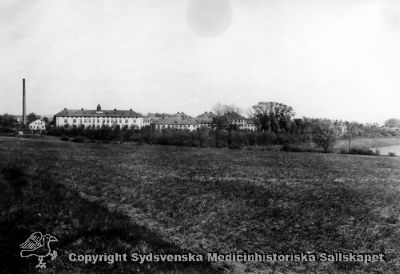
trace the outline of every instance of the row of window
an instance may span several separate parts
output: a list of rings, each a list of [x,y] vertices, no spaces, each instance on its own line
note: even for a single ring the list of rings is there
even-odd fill
[[[63,117],[59,116],[59,118],[69,118],[86,119],[124,119],[139,118],[137,117],[123,117],[125,116],[117,117],[106,117],[108,116],[102,117],[93,116],[91,117],[80,116],[68,117],[69,116],[65,117],[65,116]]]
[[[188,125],[190,126],[184,125],[156,125],[156,127],[161,128],[179,128],[196,127],[201,127],[206,126],[204,127],[209,127],[212,125],[208,124],[197,124],[195,125]],[[240,125],[240,127],[253,128],[255,128],[255,125],[251,124],[243,124],[245,125]]]
[[[190,126],[186,125],[158,125],[158,128],[190,128],[195,126],[193,125],[188,125]]]
[[[245,124],[240,127],[242,127],[255,128],[255,125],[251,124]]]
[[[66,126],[71,126],[73,128],[79,128],[77,127],[82,126],[87,129],[99,129],[103,127],[104,126],[111,128],[115,128],[114,125],[105,125],[93,124],[94,125],[89,124],[83,125],[85,124],[79,125],[72,124],[74,125],[63,125]],[[137,125],[115,125],[116,126],[120,126],[121,129],[126,128],[133,128],[137,129],[141,128]]]
[[[101,121],[104,123],[121,123],[126,122],[124,123],[129,123],[129,120],[127,119],[125,119],[125,121],[121,119],[116,119],[112,118],[114,119],[105,119]],[[79,123],[100,123],[100,120],[98,119],[79,119]],[[68,119],[64,119],[64,123],[68,124]],[[77,123],[78,119],[73,119],[73,123]],[[137,122],[136,121],[136,119],[133,119],[133,123]]]

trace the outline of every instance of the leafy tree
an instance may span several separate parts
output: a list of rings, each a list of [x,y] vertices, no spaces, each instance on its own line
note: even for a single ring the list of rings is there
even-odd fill
[[[329,152],[332,148],[333,146],[340,137],[340,133],[338,129],[334,127],[331,121],[327,120],[315,119],[314,122],[314,126],[312,135],[312,139],[314,142],[316,144],[324,150],[324,152]]]
[[[387,120],[384,123],[385,126],[388,127],[400,127],[400,119],[395,118],[391,118]]]
[[[27,116],[27,122],[30,123],[36,120],[41,118],[41,116],[40,115],[36,115],[33,111],[31,114],[30,112]]]
[[[212,111],[214,114],[214,116],[212,120],[213,127],[217,130],[224,130],[226,129],[233,130],[236,128],[231,126],[230,123],[229,117],[233,115],[239,115],[240,111],[240,110],[237,106],[233,105],[223,105],[219,103],[214,106]]]
[[[290,127],[292,122],[291,120],[295,113],[291,107],[281,103],[273,102],[259,102],[258,104],[253,106],[253,118],[259,130],[265,131],[270,130],[276,133],[282,131],[288,131]]]
[[[225,129],[229,127],[229,122],[226,116],[215,116],[212,118],[212,122],[213,128],[215,128],[217,130],[221,130]]]
[[[7,114],[1,115],[0,116],[0,126],[3,128],[12,128],[16,126],[17,122],[17,121],[14,116],[10,115],[6,113]]]
[[[301,119],[293,119],[293,121],[290,128],[289,133],[298,138],[298,140],[308,142],[312,140],[312,133],[314,126],[314,119],[304,117]]]

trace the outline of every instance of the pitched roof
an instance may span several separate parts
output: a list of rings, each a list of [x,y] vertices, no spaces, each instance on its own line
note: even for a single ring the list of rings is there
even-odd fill
[[[214,116],[215,118],[215,114],[211,112],[204,112],[203,114],[199,115],[196,117],[196,121],[199,123],[211,123],[213,118]]]
[[[38,122],[46,124],[44,120],[41,118],[39,119],[37,119],[29,123],[30,124],[38,123]]]
[[[99,110],[101,111],[93,110],[87,110],[83,109],[83,108],[79,110],[77,109],[66,109],[66,108],[58,113],[54,116],[71,117],[142,117],[142,115],[132,110],[115,110],[117,109],[111,110]]]
[[[144,117],[143,120],[145,122],[150,122],[150,123],[158,120],[162,118],[160,117],[156,117],[152,116],[154,117]]]
[[[228,121],[239,120],[245,120],[247,119],[242,116],[236,113],[232,112],[229,113],[227,113],[223,115],[223,116],[227,118]]]
[[[165,117],[157,120],[153,122],[156,125],[194,125],[196,124],[196,120],[188,115],[182,112],[179,112],[174,115],[170,117]]]
[[[183,119],[192,118],[192,117],[188,115],[183,112],[178,112],[175,114],[170,116],[170,118],[177,119]]]
[[[144,117],[149,118],[156,117],[160,118],[165,117],[169,117],[173,116],[172,114],[164,113],[150,113],[150,112]]]
[[[160,119],[156,121],[154,121],[155,126],[156,125],[194,125],[196,124],[196,120],[193,118],[188,118],[179,120],[170,118],[162,118],[164,119]]]

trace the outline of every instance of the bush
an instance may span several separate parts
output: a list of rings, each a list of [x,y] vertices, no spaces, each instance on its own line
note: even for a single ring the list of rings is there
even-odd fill
[[[263,132],[260,134],[259,135],[257,139],[257,144],[260,145],[272,145],[277,143],[277,136],[274,132],[270,131],[265,131],[267,132]]]
[[[215,138],[216,142],[215,146],[218,148],[227,147],[228,145],[229,138],[229,134],[227,130],[218,130],[216,131],[215,132]]]
[[[290,152],[305,152],[304,150],[298,147],[292,146],[289,144],[285,144],[283,145],[281,150],[283,151]]]
[[[63,141],[69,141],[70,139],[68,136],[64,135],[60,138],[62,142]]]
[[[352,148],[349,152],[349,154],[362,155],[366,155],[379,156],[381,151],[377,150],[374,152],[373,150],[366,148]]]
[[[3,134],[12,134],[16,132],[16,130],[9,128],[4,128],[0,127],[0,133]]]
[[[78,135],[78,136],[73,137],[72,142],[81,143],[85,142],[84,141],[84,138],[83,137]]]
[[[242,146],[246,144],[246,139],[244,133],[243,133],[239,131],[231,131],[230,133],[229,131],[228,147],[231,149],[241,149]]]
[[[289,143],[290,144],[298,143],[302,140],[308,140],[309,138],[291,133],[284,132],[277,134],[271,131],[257,132],[253,131],[231,130],[214,130],[210,128],[201,128],[195,131],[170,129],[156,130],[149,127],[138,129],[123,127],[121,130],[119,127],[111,128],[104,126],[100,128],[66,127],[65,128],[59,127],[50,128],[47,134],[55,136],[61,136],[61,140],[66,141],[83,142],[88,140],[101,142],[124,141],[136,142],[140,144],[153,144],[183,146],[208,147],[228,147],[234,149],[239,149],[245,146],[266,146]]]
[[[312,137],[313,142],[324,150],[324,152],[329,152],[331,151],[333,146],[339,138],[339,134],[338,130],[333,127],[330,124],[326,123],[327,124],[322,123],[315,126]]]
[[[202,147],[214,147],[215,145],[215,137],[213,136],[213,132],[211,129],[203,127],[196,131],[192,133],[192,139],[195,146]]]
[[[390,152],[387,154],[391,157],[396,157],[396,154],[394,152]]]

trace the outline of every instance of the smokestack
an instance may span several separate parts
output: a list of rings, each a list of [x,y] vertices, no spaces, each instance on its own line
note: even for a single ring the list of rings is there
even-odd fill
[[[23,79],[23,113],[22,115],[23,125],[26,125],[26,101],[25,86],[25,79]]]

